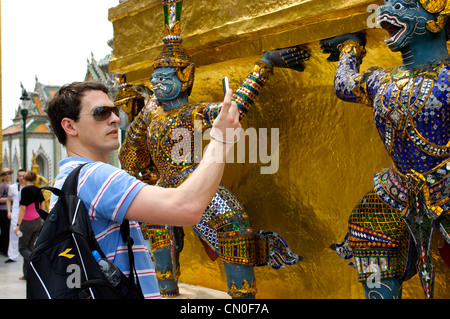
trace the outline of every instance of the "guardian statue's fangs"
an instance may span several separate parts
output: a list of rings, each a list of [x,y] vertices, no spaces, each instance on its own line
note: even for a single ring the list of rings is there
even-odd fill
[[[182,1],[173,1],[167,0],[162,2],[165,15],[165,25],[164,48],[153,63],[154,71],[151,78],[152,87],[154,94],[130,126],[119,155],[122,166],[131,174],[139,176],[145,180],[146,176],[151,180],[155,175],[152,165],[156,166],[159,177],[158,185],[165,187],[176,187],[192,174],[199,162],[195,142],[196,133],[201,133],[211,127],[221,108],[221,103],[189,103],[188,98],[191,92],[194,80],[195,66],[191,59],[184,51],[181,45],[183,40],[180,34],[180,20]],[[296,263],[302,258],[291,252],[288,246],[278,234],[271,232],[254,232],[250,224],[249,218],[242,206],[236,198],[224,185],[220,185],[211,203],[204,212],[201,222],[193,228],[198,235],[208,254],[214,261],[219,255],[224,263],[230,296],[234,298],[255,298],[256,288],[253,267],[259,265],[269,265],[275,268]],[[162,296],[169,297],[178,295],[179,255],[183,246],[184,234],[182,228],[162,225],[147,225],[149,236]],[[274,66],[303,70],[302,62],[310,56],[307,52],[297,47],[265,52],[233,95],[233,100],[237,103],[242,119],[246,114],[271,74]],[[219,78],[217,89],[221,90]]]
[[[377,13],[377,21],[389,34],[385,41],[390,50],[401,52],[403,60],[401,65],[392,69],[370,68],[364,72],[358,72],[365,53],[365,40],[360,34],[349,34],[322,41],[323,51],[330,54],[328,61],[339,60],[334,85],[337,96],[346,101],[366,104],[373,108],[374,121],[385,147],[393,162],[393,166],[374,175],[372,188],[359,202],[351,213],[348,224],[349,230],[344,242],[333,247],[343,258],[353,258],[359,281],[363,283],[366,298],[401,298],[401,284],[417,273],[423,288],[425,298],[433,298],[433,289],[435,270],[430,258],[430,246],[434,230],[441,233],[446,242],[440,250],[442,257],[448,255],[450,222],[448,214],[450,207],[450,160],[450,95],[449,80],[450,60],[447,50],[447,22],[450,5],[447,0],[385,0]]]

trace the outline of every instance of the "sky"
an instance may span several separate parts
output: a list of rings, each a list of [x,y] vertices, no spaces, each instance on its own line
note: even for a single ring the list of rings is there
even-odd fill
[[[43,84],[61,85],[75,81],[84,81],[87,69],[87,59],[91,60],[91,53],[98,62],[113,50],[108,46],[107,41],[113,37],[113,25],[108,19],[108,9],[119,5],[119,0],[1,0],[2,84],[2,129],[10,126],[20,103],[21,89],[21,82],[27,91],[33,91],[35,86],[35,76]]]

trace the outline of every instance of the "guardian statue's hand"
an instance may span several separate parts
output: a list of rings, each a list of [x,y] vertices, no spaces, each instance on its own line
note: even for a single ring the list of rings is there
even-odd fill
[[[303,62],[308,60],[310,56],[309,52],[297,46],[292,47],[270,51],[265,52],[261,60],[275,67],[288,68],[302,72],[305,68]]]
[[[326,39],[322,40],[320,43],[322,51],[326,54],[330,54],[327,59],[328,62],[334,62],[339,61],[340,53],[338,46],[343,43],[347,41],[356,41],[364,46],[366,43],[366,39],[364,33],[350,33]]]

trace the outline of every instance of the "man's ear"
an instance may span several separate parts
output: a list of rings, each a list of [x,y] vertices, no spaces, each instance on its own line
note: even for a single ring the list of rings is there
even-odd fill
[[[76,127],[74,125],[74,121],[75,120],[64,117],[61,121],[61,125],[64,130],[66,133],[67,134],[71,136],[77,136],[78,134]]]

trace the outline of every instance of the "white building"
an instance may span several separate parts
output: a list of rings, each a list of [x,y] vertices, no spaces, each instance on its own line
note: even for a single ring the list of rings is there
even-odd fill
[[[10,167],[14,172],[12,181],[16,181],[17,169],[24,168],[30,171],[32,163],[33,151],[36,155],[36,162],[39,166],[39,174],[49,181],[53,180],[57,173],[57,162],[66,156],[65,150],[58,142],[51,130],[46,117],[44,108],[49,98],[58,90],[59,86],[44,85],[36,79],[35,87],[33,92],[27,92],[22,86],[22,97],[28,98],[21,101],[13,119],[13,124],[3,130],[3,167]],[[23,117],[21,113],[22,109],[27,109],[28,113],[26,120],[26,167],[23,167]]]

